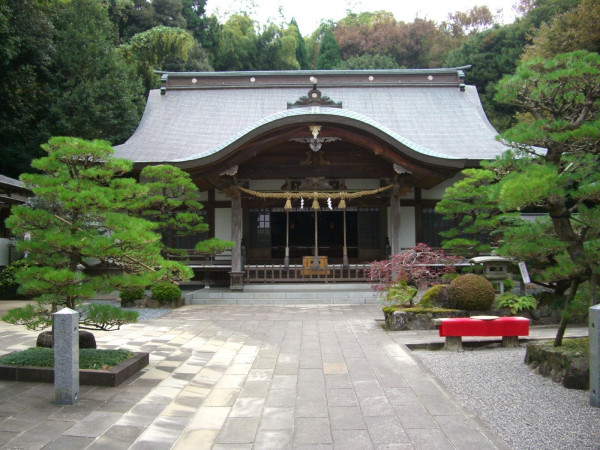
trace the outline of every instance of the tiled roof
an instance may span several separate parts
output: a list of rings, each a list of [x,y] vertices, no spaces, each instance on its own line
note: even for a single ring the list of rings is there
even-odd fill
[[[23,189],[25,189],[25,185],[19,180],[7,177],[3,175],[0,175],[0,185],[15,187]]]
[[[219,153],[279,125],[317,120],[324,122],[345,123],[373,132],[400,150],[426,159],[457,160],[470,159],[474,160],[493,159],[507,148],[495,139],[497,134],[486,118],[475,87],[467,86],[460,89],[458,83],[430,85],[423,83],[404,84],[396,83],[365,84],[328,82],[318,87],[323,95],[343,104],[343,108],[315,107],[287,109],[287,104],[306,94],[310,84],[299,85],[297,80],[287,85],[280,83],[258,86],[226,85],[218,86],[219,74],[210,74],[210,86],[185,86],[166,90],[165,96],[158,90],[151,91],[141,123],[132,137],[125,143],[116,147],[116,156],[130,159],[136,162],[202,162],[216,158]]]

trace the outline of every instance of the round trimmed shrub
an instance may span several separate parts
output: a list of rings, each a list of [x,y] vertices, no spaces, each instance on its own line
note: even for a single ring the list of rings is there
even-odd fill
[[[125,303],[129,303],[139,299],[143,299],[145,291],[143,287],[139,286],[129,286],[121,289],[120,294],[121,301]]]
[[[180,299],[182,295],[181,289],[176,284],[169,282],[159,282],[151,287],[152,298],[156,299],[161,303],[176,301]]]
[[[482,276],[473,274],[466,274],[460,276],[453,280],[448,289],[451,300],[455,308],[467,310],[486,310],[491,308],[495,299],[495,293],[492,284]]]

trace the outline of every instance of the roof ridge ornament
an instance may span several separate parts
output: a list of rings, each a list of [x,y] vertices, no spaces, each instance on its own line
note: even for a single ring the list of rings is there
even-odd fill
[[[326,96],[322,96],[321,91],[317,87],[317,81],[318,81],[316,77],[311,76],[310,80],[312,84],[312,89],[308,91],[308,96],[301,96],[296,102],[292,103],[288,102],[287,105],[287,109],[290,109],[302,107],[323,106],[331,107],[336,108],[342,108],[342,102],[337,102],[333,101],[330,97]]]

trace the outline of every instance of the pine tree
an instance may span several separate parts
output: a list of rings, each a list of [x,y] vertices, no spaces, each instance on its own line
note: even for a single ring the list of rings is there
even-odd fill
[[[113,158],[110,143],[101,140],[90,141],[69,137],[54,137],[42,146],[48,156],[33,161],[32,167],[41,173],[22,175],[21,180],[36,194],[31,204],[14,207],[6,223],[15,236],[25,237],[18,244],[18,249],[27,254],[26,260],[29,267],[17,275],[21,292],[34,297],[39,304],[11,311],[4,319],[12,323],[24,324],[33,329],[40,329],[51,325],[51,318],[48,314],[48,306],[55,310],[59,307],[80,309],[83,301],[100,292],[109,292],[122,286],[149,285],[155,280],[172,278],[174,273],[189,276],[189,269],[172,262],[166,263],[160,256],[160,236],[154,232],[155,224],[124,212],[132,200],[145,195],[145,187],[132,179],[119,177],[131,171],[131,161]],[[104,329],[116,327],[131,320],[118,308],[112,308],[94,324],[89,315],[85,320],[88,326]],[[96,264],[108,265],[121,270],[123,275],[95,275],[85,270]]]
[[[341,62],[341,53],[332,31],[331,28],[327,27],[324,32],[321,43],[318,55],[316,68],[323,70],[331,70],[336,68]]]
[[[167,237],[192,236],[208,231],[208,225],[204,221],[202,214],[203,205],[199,201],[199,192],[188,173],[176,167],[169,165],[159,165],[155,166],[145,166],[140,175],[148,194],[139,198],[130,206],[131,210],[155,223],[163,239],[163,256],[176,253],[176,249],[167,241]]]
[[[499,239],[499,253],[519,261],[526,260],[535,264],[534,282],[569,285],[569,293],[555,342],[556,347],[560,345],[569,319],[569,308],[575,298],[579,286],[586,282],[590,284],[590,305],[597,303],[595,289],[600,269],[597,262],[600,256],[600,55],[583,50],[559,55],[550,59],[539,58],[521,64],[513,75],[502,78],[496,100],[517,106],[521,111],[516,125],[501,136],[513,149],[483,169],[483,176],[467,173],[467,186],[473,186],[473,181],[486,180],[474,190],[461,189],[459,185],[448,192],[438,210],[448,216],[486,211],[486,215],[475,229],[495,228]],[[546,214],[534,222],[522,219],[519,214],[527,209]],[[467,226],[478,223],[471,220],[463,223]]]

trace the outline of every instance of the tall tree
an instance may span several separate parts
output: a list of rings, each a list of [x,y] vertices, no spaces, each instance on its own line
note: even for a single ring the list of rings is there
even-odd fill
[[[300,69],[305,70],[310,68],[307,56],[306,44],[295,18],[292,18],[289,25],[289,30],[295,35],[296,41],[296,59],[300,67]]]
[[[137,74],[133,67],[128,66],[113,45],[113,28],[106,9],[95,0],[74,0],[58,9],[55,24],[56,29],[55,48],[56,52],[52,62],[53,79],[50,94],[53,103],[48,107],[48,132],[53,135],[67,135],[90,139],[104,139],[114,143],[121,143],[129,137],[137,126],[144,106],[143,89]]]
[[[495,203],[500,213],[517,213],[532,208],[547,215],[539,221],[531,222],[514,217],[512,221],[501,225],[502,238],[498,252],[519,259],[537,259],[545,262],[545,266],[537,276],[539,280],[550,282],[568,282],[570,286],[566,307],[573,301],[580,285],[589,280],[591,284],[591,304],[596,303],[595,290],[599,272],[600,242],[600,55],[583,50],[559,55],[551,59],[538,58],[521,64],[513,75],[505,77],[501,82],[497,100],[515,105],[522,111],[515,126],[501,136],[515,149],[489,166],[495,180],[487,186],[487,195],[482,195],[482,202],[475,201],[471,210],[475,210],[486,202]],[[564,313],[554,344],[560,346],[570,316]],[[464,207],[465,200],[457,189],[449,199]]]
[[[528,46],[524,53],[523,58],[527,60],[537,57],[551,57],[561,53],[578,50],[586,50],[600,53],[600,28],[598,24],[600,20],[600,5],[597,0],[583,0],[578,6],[554,17],[549,23],[542,24],[535,34],[532,45]]]
[[[192,36],[185,30],[178,28],[171,28],[163,26],[158,26],[146,31],[135,35],[128,44],[123,45],[120,49],[126,60],[137,67],[137,71],[143,76],[145,86],[147,90],[158,87],[159,81],[159,76],[153,72],[156,70],[162,70],[164,63],[170,59],[179,59],[183,61],[188,61],[190,52],[194,50],[196,44]]]
[[[216,70],[251,70],[255,68],[257,59],[258,41],[255,26],[255,22],[245,13],[232,15],[223,26],[215,57],[214,66]]]
[[[186,21],[186,29],[191,32],[196,39],[200,41],[203,32],[206,27],[205,16],[206,0],[182,0],[182,15]]]
[[[54,27],[49,16],[32,0],[15,1],[9,0],[0,0],[0,83],[3,87],[0,91],[0,134],[2,138],[2,156],[0,160],[0,173],[15,178],[29,167],[32,158],[40,154],[39,145],[49,137],[43,117],[49,102],[47,87],[51,77],[51,63],[54,53],[53,37]]]
[[[146,0],[134,0],[134,8],[131,10],[126,23],[122,30],[122,37],[125,42],[136,34],[146,31],[160,24],[157,17],[155,10],[152,3]]]
[[[453,36],[460,37],[467,35],[475,31],[482,31],[491,27],[494,23],[493,15],[492,14],[487,6],[475,6],[471,9],[466,11],[457,11],[448,15],[448,21],[446,25]]]
[[[133,0],[99,0],[102,5],[107,9],[109,18],[114,27],[115,35],[115,41],[120,42],[124,33],[124,29],[126,26],[129,19],[135,8],[135,4]]]
[[[330,70],[335,68],[342,60],[340,49],[331,29],[332,28],[326,28],[323,35],[316,64],[316,68],[320,70]]]
[[[486,114],[496,129],[501,131],[507,129],[515,123],[513,119],[516,110],[513,106],[499,103],[494,100],[499,79],[503,76],[514,73],[525,46],[531,43],[531,38],[537,28],[548,22],[556,15],[575,7],[581,0],[535,0],[532,5],[528,4],[523,7],[524,15],[511,24],[502,26],[498,25],[479,33],[471,33],[458,50],[450,52],[445,61],[445,65],[449,67],[456,67],[466,65],[472,65],[471,69],[466,72],[466,81],[470,84],[477,86]]]
[[[152,2],[158,23],[167,27],[179,28],[186,29],[187,23],[183,15],[183,5],[182,0],[152,0]]]
[[[395,69],[400,68],[393,58],[387,55],[382,55],[378,54],[374,55],[367,54],[363,54],[359,56],[352,56],[347,59],[342,61],[336,68],[341,69],[359,70],[363,69]]]
[[[27,253],[28,268],[20,272],[17,277],[22,292],[34,296],[38,303],[36,307],[30,306],[12,311],[5,320],[23,324],[35,329],[51,326],[51,316],[47,315],[47,305],[78,309],[83,301],[101,292],[106,292],[133,284],[145,285],[166,275],[167,266],[160,256],[159,235],[152,231],[156,226],[148,221],[123,212],[132,198],[144,196],[144,188],[133,179],[119,177],[131,171],[132,165],[130,161],[113,158],[111,145],[105,141],[88,141],[67,137],[55,137],[42,147],[47,153],[46,157],[34,160],[32,166],[39,174],[25,174],[20,178],[36,195],[33,204],[14,207],[7,224],[15,235],[30,237],[18,242],[19,250]],[[126,275],[91,275],[83,269],[97,261],[123,270]],[[116,310],[110,310],[111,320],[99,323],[97,327],[105,329],[107,325],[118,327],[126,319]],[[163,266],[163,271],[153,271],[156,266]],[[174,264],[167,267],[173,273]],[[88,319],[84,319],[88,325],[92,325]]]

